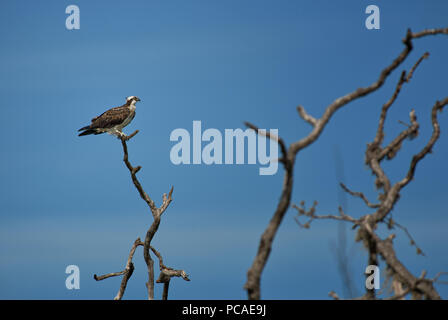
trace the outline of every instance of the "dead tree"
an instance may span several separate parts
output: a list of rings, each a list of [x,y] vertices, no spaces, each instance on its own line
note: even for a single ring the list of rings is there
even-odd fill
[[[164,265],[162,256],[155,248],[151,246],[151,242],[160,224],[162,215],[166,210],[172,201],[173,186],[168,194],[163,194],[161,207],[157,207],[155,203],[144,190],[139,181],[136,175],[142,166],[133,167],[129,161],[128,154],[127,141],[134,137],[139,132],[137,130],[129,136],[124,135],[119,138],[121,141],[124,155],[123,160],[131,175],[132,180],[135,187],[138,191],[140,196],[147,204],[153,216],[153,221],[146,234],[144,243],[137,237],[132,247],[124,270],[119,272],[111,273],[100,276],[94,275],[94,279],[98,281],[111,277],[123,275],[120,287],[114,300],[121,300],[125,291],[128,281],[132,275],[134,270],[134,266],[132,260],[135,252],[138,246],[143,246],[143,256],[147,266],[148,278],[146,285],[148,293],[148,300],[154,300],[154,262],[150,254],[150,250],[155,254],[159,261],[159,267],[160,273],[156,282],[164,284],[162,299],[165,300],[168,298],[168,292],[170,281],[172,277],[181,277],[186,281],[191,281],[184,270],[176,270]]]
[[[430,151],[437,140],[440,132],[437,120],[437,114],[448,102],[448,97],[436,103],[432,109],[432,117],[434,132],[429,142],[421,152],[413,157],[407,176],[393,186],[379,164],[386,157],[392,157],[399,149],[404,140],[416,134],[418,129],[415,112],[411,112],[410,117],[411,125],[387,146],[381,149],[380,145],[383,141],[383,127],[387,111],[395,100],[403,84],[410,80],[414,71],[425,55],[414,66],[407,75],[403,73],[392,98],[385,105],[382,109],[378,131],[374,141],[370,144],[366,153],[366,162],[377,177],[378,187],[384,190],[384,195],[379,204],[372,204],[363,195],[359,194],[369,207],[377,209],[374,214],[369,215],[361,220],[352,218],[340,210],[340,214],[331,216],[333,219],[351,222],[359,228],[358,235],[363,239],[368,239],[368,246],[371,250],[369,256],[369,264],[374,264],[379,254],[401,279],[400,282],[405,284],[410,292],[421,292],[426,298],[440,298],[432,285],[432,280],[415,277],[398,261],[392,246],[392,239],[381,240],[374,232],[376,224],[387,220],[388,216],[399,196],[399,192],[412,180],[417,164]],[[368,86],[359,88],[350,93],[336,99],[326,108],[321,118],[316,118],[306,112],[303,106],[296,107],[301,118],[312,126],[311,132],[303,138],[293,143],[288,147],[281,137],[274,136],[258,129],[255,125],[245,122],[246,126],[278,142],[282,156],[279,160],[285,169],[284,179],[280,198],[275,211],[267,227],[261,237],[256,255],[252,264],[247,273],[247,280],[244,287],[247,291],[248,299],[261,299],[260,286],[261,276],[270,254],[274,238],[286,212],[290,207],[293,184],[293,177],[295,161],[299,153],[318,139],[334,114],[344,106],[381,88],[391,73],[403,63],[413,49],[413,40],[431,35],[443,34],[448,35],[448,27],[439,29],[430,29],[415,33],[408,30],[403,40],[404,48],[400,54],[381,72],[377,80]],[[319,216],[315,215],[316,202],[308,211],[303,208],[297,207],[314,219],[319,218],[326,218],[330,216]]]

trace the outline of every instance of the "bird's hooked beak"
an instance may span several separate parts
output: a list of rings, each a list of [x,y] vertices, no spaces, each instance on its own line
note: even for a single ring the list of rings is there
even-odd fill
[[[141,99],[137,97],[136,96],[136,101],[141,101]]]

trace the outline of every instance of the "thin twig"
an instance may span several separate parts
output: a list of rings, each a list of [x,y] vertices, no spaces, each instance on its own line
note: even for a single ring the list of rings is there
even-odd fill
[[[344,191],[348,193],[353,196],[361,198],[365,203],[368,207],[373,208],[377,208],[381,205],[377,204],[371,203],[367,198],[362,192],[356,192],[352,191],[341,182],[340,185]]]

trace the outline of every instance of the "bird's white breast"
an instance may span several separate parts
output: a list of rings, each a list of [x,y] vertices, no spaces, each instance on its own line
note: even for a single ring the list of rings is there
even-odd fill
[[[120,126],[122,128],[126,126],[131,122],[135,115],[135,105],[134,108],[131,108],[131,111],[129,115],[128,116]]]

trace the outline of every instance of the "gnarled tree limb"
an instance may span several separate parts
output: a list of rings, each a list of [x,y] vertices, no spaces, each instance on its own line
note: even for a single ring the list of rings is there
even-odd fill
[[[132,261],[135,251],[138,246],[143,245],[143,244],[140,239],[141,238],[137,238],[134,243],[129,254],[126,266],[124,270],[120,272],[112,273],[100,276],[94,275],[94,279],[98,281],[106,279],[110,277],[119,276],[119,275],[123,275],[123,276],[119,290],[114,300],[121,300],[124,294],[127,284],[128,281],[132,275],[134,268]]]
[[[123,161],[130,172],[133,183],[135,187],[138,191],[140,196],[147,204],[153,216],[153,221],[146,233],[144,243],[139,238],[135,241],[130,253],[125,270],[120,272],[112,273],[101,276],[94,275],[95,280],[102,280],[114,276],[123,275],[123,277],[119,291],[115,299],[117,300],[121,299],[126,288],[127,283],[133,272],[134,268],[132,261],[133,256],[137,246],[143,246],[143,254],[145,262],[147,266],[148,274],[148,281],[146,285],[148,293],[148,300],[154,300],[154,262],[151,257],[150,250],[152,250],[161,260],[161,257],[155,249],[151,247],[151,242],[160,225],[162,215],[166,210],[172,201],[173,186],[170,190],[168,195],[163,194],[161,207],[157,207],[155,203],[144,190],[136,175],[141,168],[140,166],[134,167],[129,160],[127,142],[139,132],[137,130],[129,136],[123,134],[118,138],[121,140],[123,151]],[[178,275],[189,281],[185,271],[181,270],[183,273]],[[164,290],[167,297],[168,285]],[[174,274],[170,276],[178,276]]]
[[[302,106],[297,107],[299,115],[308,123],[312,126],[312,131],[305,137],[291,144],[288,149],[281,138],[269,136],[268,137],[278,142],[283,155],[282,161],[285,171],[281,195],[275,211],[267,227],[261,237],[256,255],[252,264],[247,273],[247,280],[244,287],[247,291],[248,299],[260,299],[261,295],[260,290],[260,285],[261,275],[268,260],[274,239],[277,231],[290,204],[293,185],[293,175],[295,160],[298,153],[305,148],[317,140],[336,111],[351,102],[357,99],[367,95],[379,89],[385,82],[389,75],[403,63],[413,48],[412,40],[429,35],[444,34],[448,34],[448,28],[425,30],[417,33],[413,33],[409,29],[405,37],[402,41],[405,46],[403,50],[392,62],[392,63],[382,70],[377,80],[367,87],[362,87],[335,100],[326,108],[322,116],[318,119],[308,114]],[[386,176],[379,165],[378,159],[376,158],[370,163],[371,167],[386,190],[390,190],[390,184]],[[390,105],[394,102],[402,84],[409,79],[422,58],[411,70],[407,78],[403,73],[395,95],[391,100]],[[258,133],[261,133],[255,125],[245,122],[246,126],[253,129]],[[381,206],[378,211],[385,210]],[[384,108],[387,113],[388,106]],[[397,194],[399,190],[395,190]]]
[[[172,200],[173,186],[171,189],[168,196],[164,193],[161,207],[157,207],[154,202],[143,189],[136,175],[136,174],[141,168],[140,166],[136,167],[132,166],[128,159],[128,151],[126,142],[138,132],[138,130],[129,136],[122,136],[121,139],[124,156],[123,160],[131,175],[132,180],[141,197],[147,204],[151,211],[154,220],[146,234],[144,244],[144,258],[147,265],[149,281],[146,284],[148,292],[148,300],[154,300],[154,263],[149,253],[151,242],[159,227],[162,215],[168,207]]]

